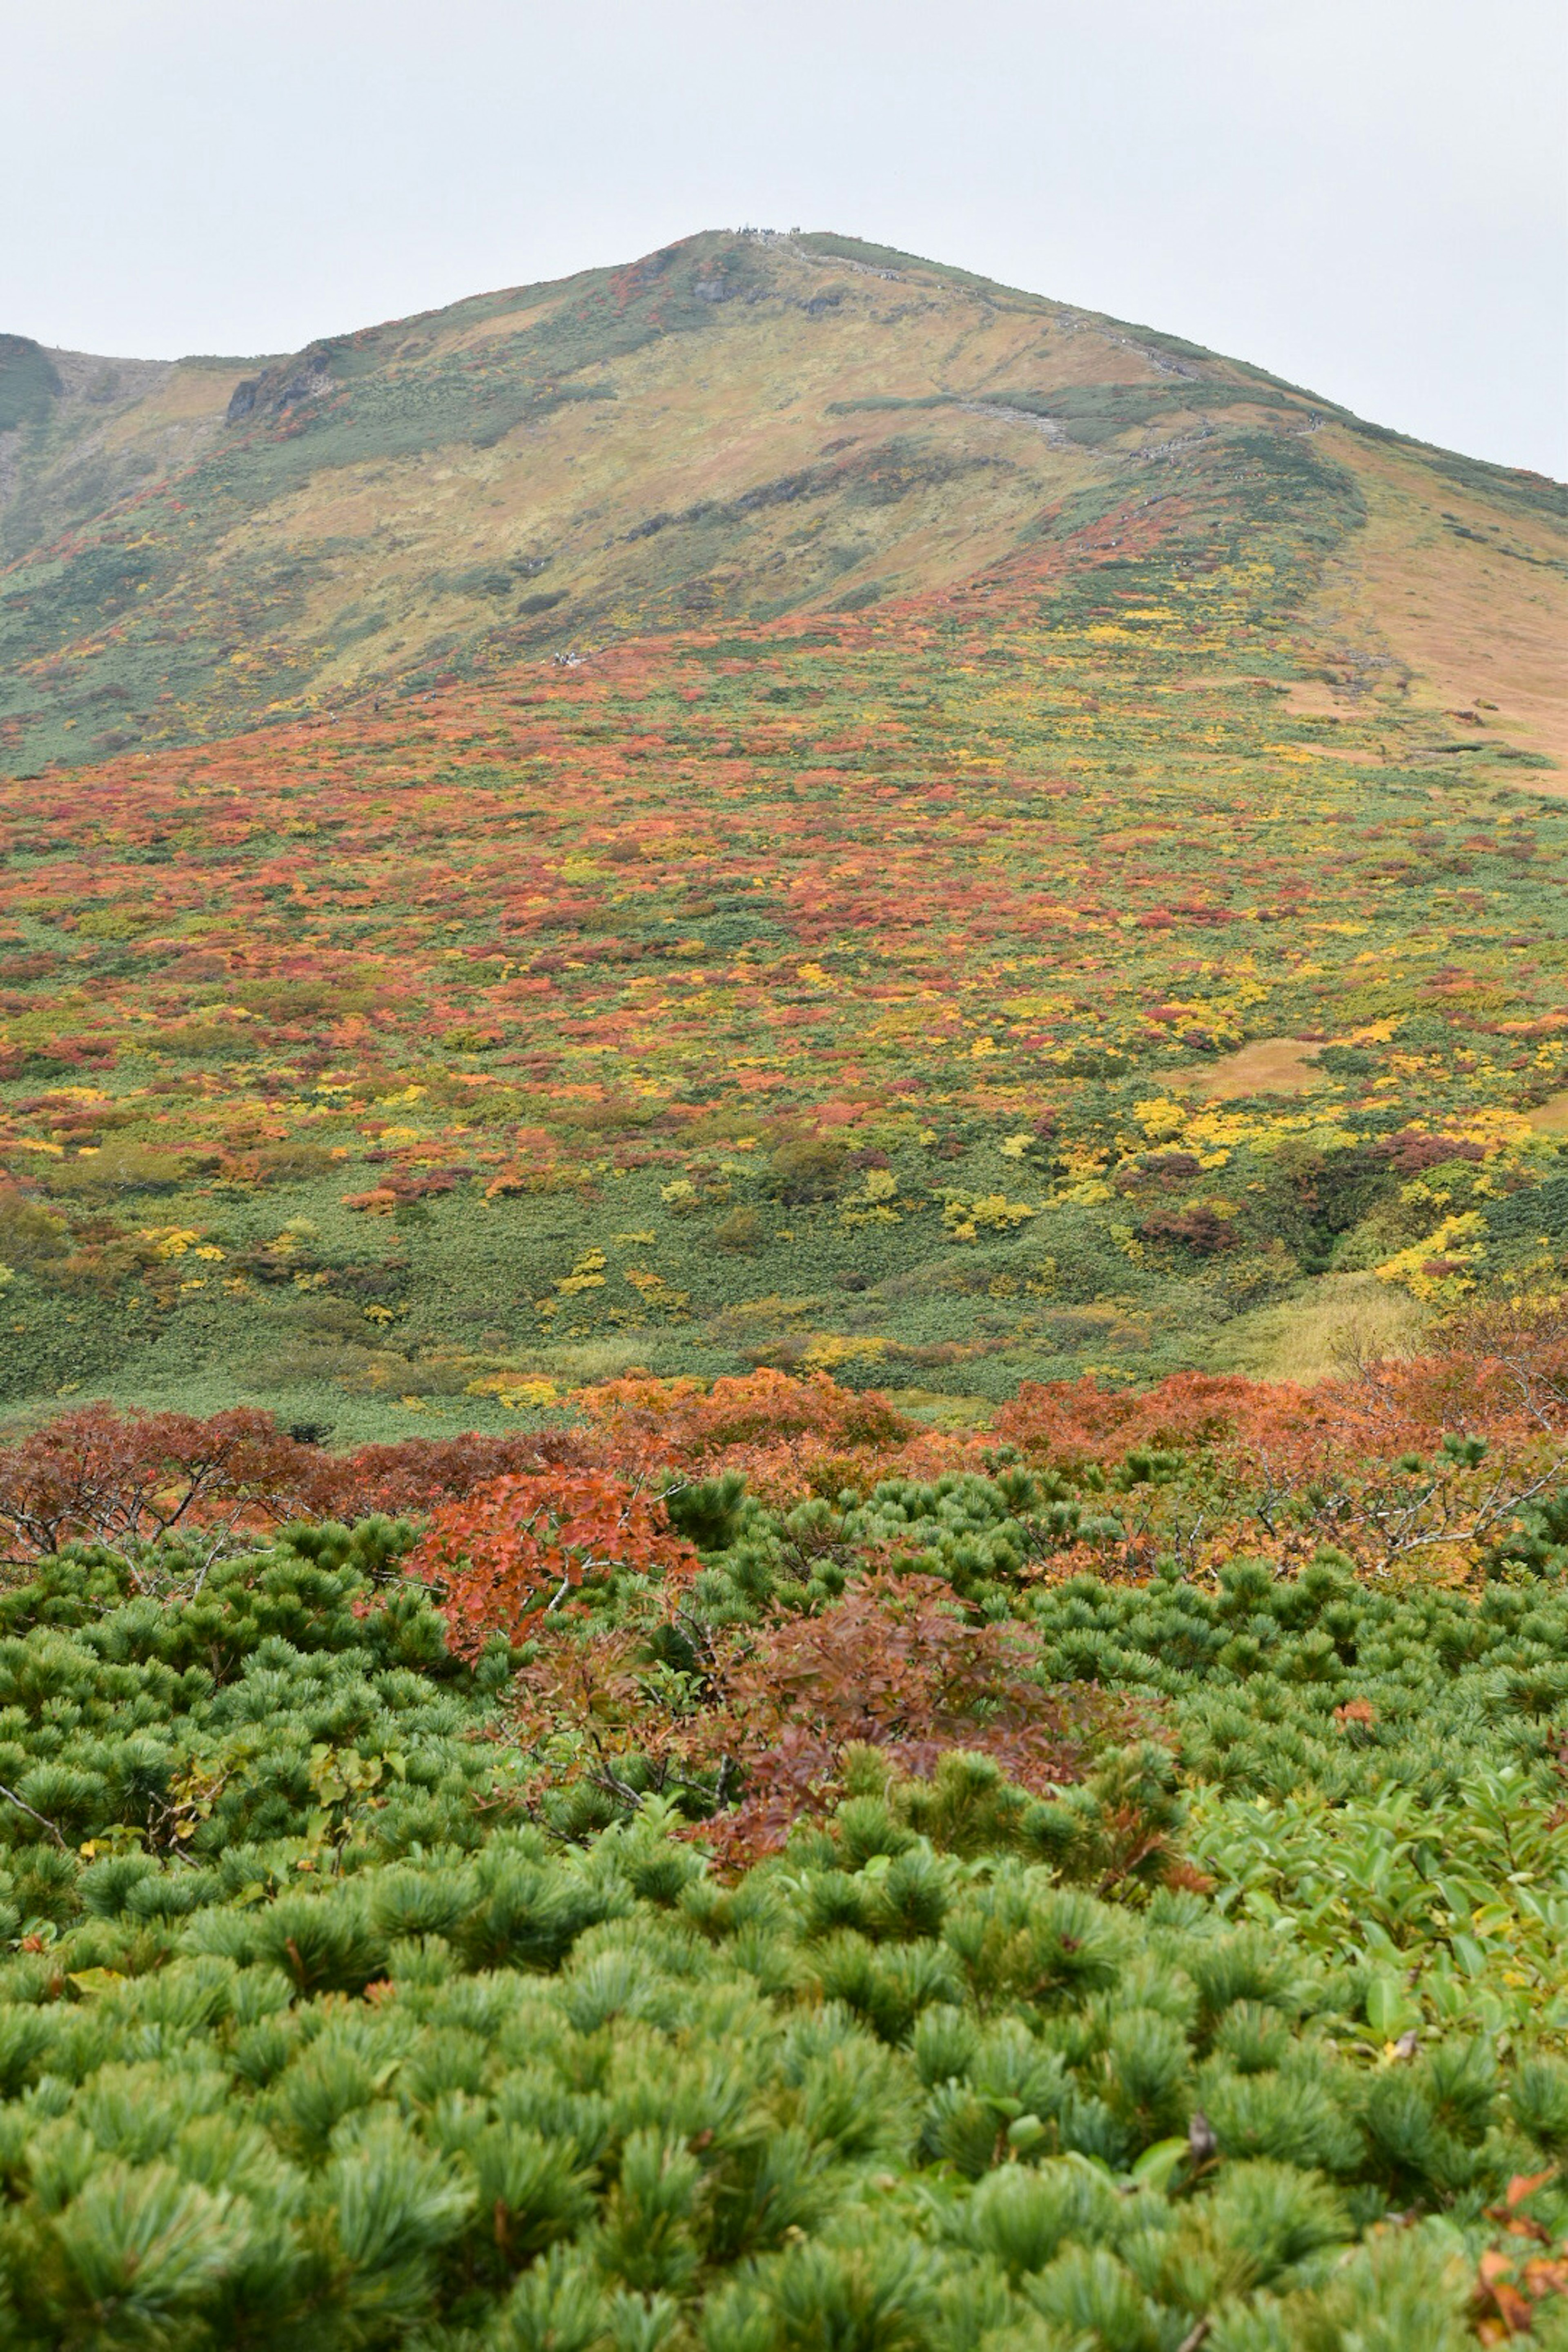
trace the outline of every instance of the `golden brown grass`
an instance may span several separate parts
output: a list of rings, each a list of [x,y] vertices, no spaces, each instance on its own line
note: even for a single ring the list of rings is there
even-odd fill
[[[1227,1101],[1260,1095],[1292,1095],[1303,1093],[1324,1082],[1314,1058],[1319,1049],[1315,1044],[1287,1038],[1257,1040],[1204,1067],[1169,1078],[1172,1090],[1188,1090],[1209,1101]]]
[[[1554,794],[1568,790],[1568,578],[1563,571],[1563,533],[1547,516],[1499,509],[1397,451],[1374,450],[1341,430],[1324,434],[1325,451],[1354,467],[1367,502],[1366,526],[1331,560],[1311,612],[1327,656],[1356,654],[1394,666],[1363,671],[1373,702],[1388,694],[1427,714],[1440,740],[1501,741],[1552,758],[1562,772],[1521,772],[1520,782]],[[1317,717],[1366,715],[1367,702],[1316,680],[1293,688],[1289,707]]]
[[[1529,1124],[1536,1132],[1551,1136],[1568,1136],[1568,1088],[1550,1097],[1529,1115]]]
[[[1320,1276],[1306,1296],[1255,1310],[1225,1327],[1211,1352],[1208,1369],[1240,1371],[1258,1378],[1310,1383],[1343,1374],[1360,1362],[1417,1354],[1427,1321],[1424,1310],[1409,1294],[1366,1272]]]

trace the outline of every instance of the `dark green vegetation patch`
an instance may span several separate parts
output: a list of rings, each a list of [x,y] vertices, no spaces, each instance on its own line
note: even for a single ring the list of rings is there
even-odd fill
[[[584,1828],[507,1738],[513,1653],[493,1644],[475,1675],[447,1658],[438,1616],[396,1573],[400,1530],[310,1528],[201,1573],[193,1555],[68,1552],[4,1597],[0,1664],[5,1962],[0,1966],[0,2263],[7,2342],[43,2346],[649,2347],[866,2352],[1168,2352],[1201,2340],[1232,2352],[1458,2347],[1493,2205],[1516,2174],[1542,2237],[1568,2224],[1552,2167],[1568,2144],[1561,1953],[1568,1893],[1558,1831],[1568,1616],[1550,1528],[1502,1557],[1484,1599],[1367,1589],[1328,1557],[1294,1583],[1239,1562],[1211,1591],[1179,1581],[1017,1591],[1005,1484],[889,1482],[865,1508],[911,1560],[1037,1632],[1042,1691],[1089,1678],[1156,1708],[1168,1748],[1107,1756],[1083,1788],[1024,1803],[984,1759],[948,1754],[931,1782],[891,1780],[865,1757],[859,1793],[731,1884],[721,1883],[662,1799]],[[763,1555],[799,1547],[804,1528],[715,1496],[685,1514],[714,1541],[688,1625],[754,1616]],[[1188,1860],[1162,1886],[1101,1899],[1092,1825],[1112,1797],[1184,1831]],[[647,1612],[635,1579],[612,1609]],[[649,1704],[670,1675],[649,1655]]]

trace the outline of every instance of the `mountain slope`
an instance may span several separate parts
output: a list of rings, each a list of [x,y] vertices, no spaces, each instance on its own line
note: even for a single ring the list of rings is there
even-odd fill
[[[1559,749],[1551,655],[1568,620],[1566,541],[1551,485],[1404,445],[1260,373],[1182,343],[849,240],[704,235],[632,266],[478,299],[435,314],[331,339],[274,363],[94,362],[12,341],[0,353],[1,739],[14,765],[204,736],[271,714],[303,712],[552,649],[701,623],[852,609],[945,588],[1149,502],[1206,509],[1238,447],[1311,515],[1297,554],[1326,566],[1319,667],[1331,682],[1413,694],[1432,708],[1497,706],[1489,724],[1531,751]],[[1172,526],[1201,542],[1212,516],[1173,514]]]
[[[1562,1286],[1568,1274],[1568,803],[1558,765],[1563,539],[1552,486],[1402,443],[1240,365],[864,247],[702,237],[629,270],[480,301],[265,365],[195,362],[113,387],[45,353],[10,362],[12,777],[0,782],[0,1394],[28,1414],[78,1391],[208,1410],[244,1398],[345,1434],[506,1417],[635,1366],[704,1378],[758,1362],[826,1370],[960,1412],[1046,1373],[1142,1379],[1192,1364],[1316,1376],[1345,1350],[1395,1345],[1475,1290]],[[109,504],[115,466],[145,485]]]

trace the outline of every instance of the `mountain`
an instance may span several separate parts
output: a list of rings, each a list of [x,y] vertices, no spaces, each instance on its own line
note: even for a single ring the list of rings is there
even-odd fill
[[[77,1394],[203,1409],[246,1400],[343,1435],[506,1421],[637,1368],[705,1379],[758,1363],[821,1370],[958,1416],[1044,1375],[1142,1381],[1191,1365],[1313,1377],[1348,1352],[1395,1348],[1471,1297],[1560,1285],[1568,1270],[1568,795],[1563,671],[1568,542],[1558,486],[1411,443],[1237,361],[906,256],[829,236],[703,235],[644,259],[252,361],[112,362],[0,343],[0,1396],[26,1417]]]
[[[160,363],[96,359],[0,339],[0,745],[19,770],[137,743],[191,740],[279,713],[305,713],[562,648],[709,623],[850,611],[943,590],[1052,546],[1071,552],[1093,523],[1163,509],[1163,530],[1202,543],[1236,456],[1262,468],[1255,515],[1287,499],[1311,512],[1291,558],[1322,570],[1304,705],[1331,712],[1370,693],[1415,698],[1438,729],[1451,709],[1522,748],[1558,756],[1564,611],[1563,497],[1550,483],[1415,446],[1268,375],[1183,341],[837,236],[704,236],[617,268],[483,297],[390,325],[325,338],[285,359]]]

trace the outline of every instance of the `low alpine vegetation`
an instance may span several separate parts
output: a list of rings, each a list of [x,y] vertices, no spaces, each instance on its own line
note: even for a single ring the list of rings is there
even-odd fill
[[[25,2347],[426,2347],[428,2352],[1193,2352],[1563,2341],[1567,2156],[1568,1613],[1561,1490],[1532,1503],[1468,1589],[1363,1573],[1332,1549],[1288,1572],[1263,1554],[1194,1572],[1170,1552],[1140,1581],[1086,1573],[1045,1463],[1013,1461],[768,1500],[737,1471],[503,1472],[426,1520],[303,1521],[216,1549],[198,1528],[124,1545],[65,1539],[0,1593],[0,2263],[6,2339]]]

